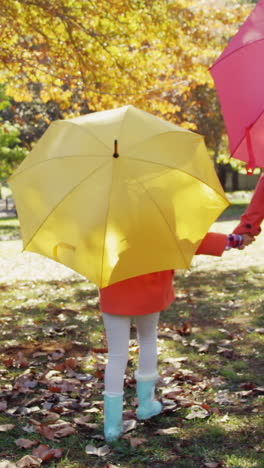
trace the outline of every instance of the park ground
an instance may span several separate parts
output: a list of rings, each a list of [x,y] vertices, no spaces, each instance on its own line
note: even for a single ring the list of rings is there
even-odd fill
[[[263,418],[264,406],[264,316],[263,307],[264,233],[246,250],[225,252],[222,258],[195,256],[190,272],[176,272],[175,279],[176,300],[169,309],[161,314],[159,333],[159,369],[161,378],[156,393],[165,406],[162,414],[146,422],[137,422],[135,416],[136,406],[134,372],[137,360],[138,348],[134,325],[131,329],[130,355],[125,382],[125,433],[120,441],[107,446],[102,436],[102,401],[103,375],[106,358],[106,342],[99,310],[97,290],[93,284],[59,264],[27,252],[21,253],[21,243],[17,218],[11,212],[0,219],[0,316],[1,322],[0,363],[0,468],[6,468],[44,465],[49,467],[68,468],[98,467],[107,468],[175,467],[180,468],[264,468]],[[229,234],[235,226],[248,201],[247,195],[230,197],[233,204],[210,229]]]

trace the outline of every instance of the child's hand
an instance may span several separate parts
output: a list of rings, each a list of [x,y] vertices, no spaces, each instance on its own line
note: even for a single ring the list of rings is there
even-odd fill
[[[246,233],[242,235],[243,239],[243,241],[240,247],[238,247],[239,250],[243,249],[247,246],[251,244],[251,243],[255,241],[255,237],[248,233]]]
[[[234,248],[242,250],[243,249],[248,245],[252,243],[255,239],[255,237],[248,233],[243,234],[243,235],[236,234],[232,233],[234,234],[229,234],[227,237],[227,241],[226,250],[229,250],[230,248]]]

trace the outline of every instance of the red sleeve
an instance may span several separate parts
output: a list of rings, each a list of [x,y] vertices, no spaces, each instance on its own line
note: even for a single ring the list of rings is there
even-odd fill
[[[216,256],[221,256],[223,253],[225,249],[227,240],[227,235],[220,233],[213,233],[209,232],[204,238],[198,248],[196,252],[196,255],[202,254]]]
[[[241,234],[248,233],[254,236],[259,234],[261,230],[260,225],[262,223],[264,216],[264,173],[262,173],[260,177],[255,190],[252,198],[244,214],[241,216],[239,225],[235,228],[234,233]]]

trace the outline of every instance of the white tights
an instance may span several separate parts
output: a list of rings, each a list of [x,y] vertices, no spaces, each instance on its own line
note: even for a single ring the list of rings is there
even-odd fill
[[[108,345],[108,362],[105,371],[105,393],[111,396],[123,393],[124,376],[127,365],[131,322],[132,317],[102,313]],[[133,317],[136,323],[138,340],[140,349],[139,354],[139,358],[138,373],[143,376],[157,373],[157,326],[159,318],[159,312],[151,314],[138,316]]]

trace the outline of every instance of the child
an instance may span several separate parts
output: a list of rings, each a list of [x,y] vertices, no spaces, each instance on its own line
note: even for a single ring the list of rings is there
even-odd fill
[[[100,290],[100,303],[108,344],[108,361],[105,371],[104,416],[104,433],[107,443],[117,440],[122,432],[123,387],[124,383],[124,376],[128,359],[128,354],[131,318],[134,317],[136,324],[140,349],[138,369],[135,373],[137,394],[139,404],[136,412],[138,419],[145,420],[160,413],[162,409],[161,403],[153,399],[156,381],[158,376],[157,367],[157,326],[159,318],[159,311],[168,307],[174,299],[173,280],[174,270],[167,270],[134,277],[111,285]],[[254,240],[250,235],[241,236],[236,234],[227,236],[223,234],[208,233],[200,245],[196,253],[220,256],[226,248],[243,248]]]

